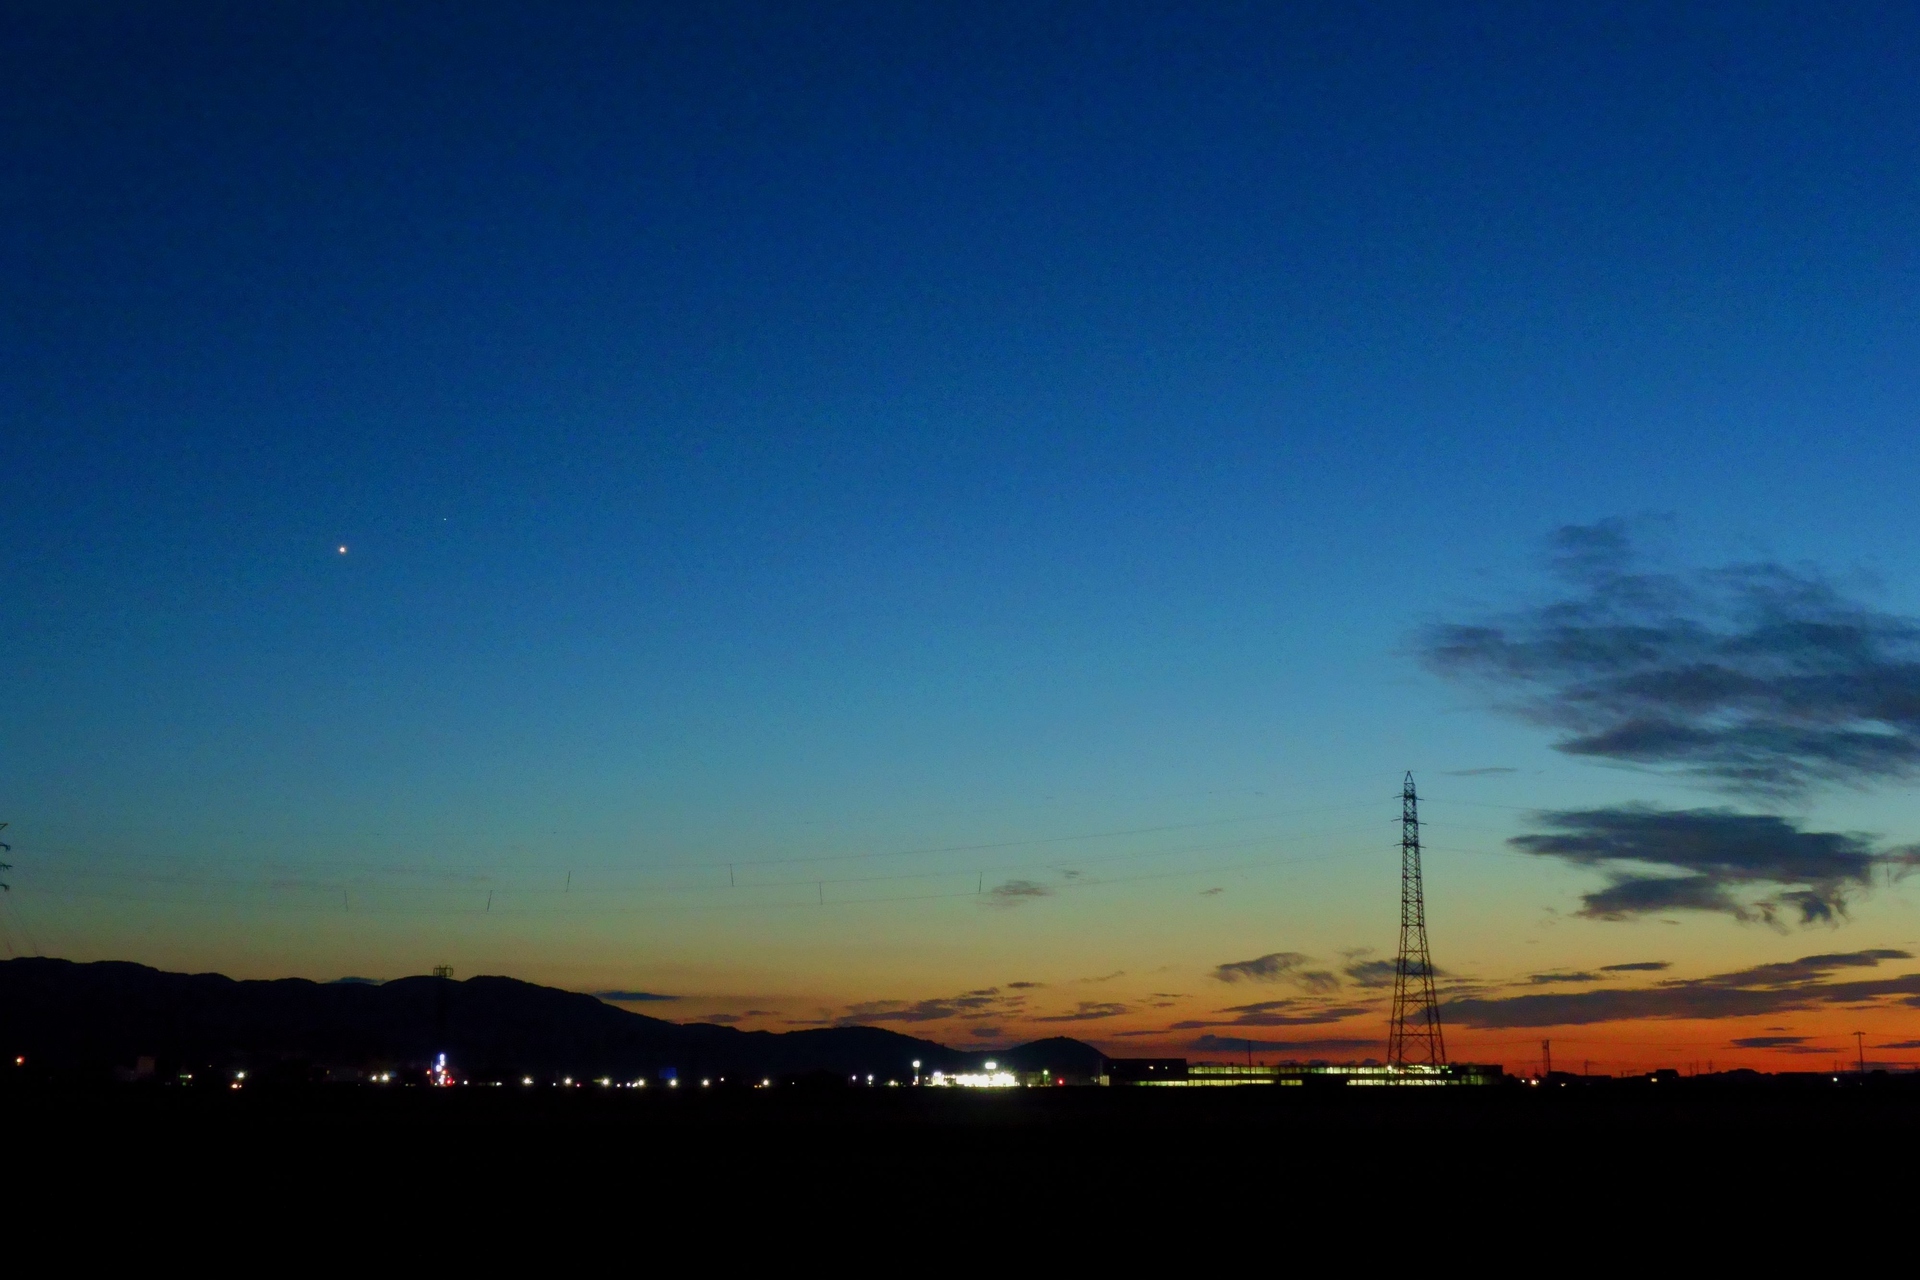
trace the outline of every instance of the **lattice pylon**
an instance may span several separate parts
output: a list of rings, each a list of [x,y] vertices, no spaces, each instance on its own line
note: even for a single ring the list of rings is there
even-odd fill
[[[1447,1061],[1425,921],[1417,798],[1413,775],[1406,773],[1402,795],[1402,840],[1401,915],[1387,1061],[1394,1066],[1420,1065],[1443,1066]]]

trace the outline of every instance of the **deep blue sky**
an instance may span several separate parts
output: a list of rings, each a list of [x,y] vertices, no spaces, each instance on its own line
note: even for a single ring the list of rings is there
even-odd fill
[[[264,950],[273,891],[200,924],[125,868],[167,858],[294,867],[286,884],[328,886],[332,860],[549,872],[596,861],[633,870],[826,850],[933,846],[1235,814],[1233,795],[1386,801],[1404,768],[1551,765],[1563,792],[1590,777],[1419,672],[1406,647],[1422,622],[1525,593],[1545,535],[1562,524],[1663,513],[1683,560],[1766,554],[1876,576],[1882,604],[1916,606],[1912,477],[1919,471],[1920,13],[1908,5],[70,5],[38,2],[0,18],[0,512],[6,597],[0,812],[42,868],[120,867],[26,905],[63,951],[315,969],[414,964],[407,931]],[[445,932],[434,945],[537,972],[706,973],[741,945],[731,923],[653,953],[542,936],[514,952]]]

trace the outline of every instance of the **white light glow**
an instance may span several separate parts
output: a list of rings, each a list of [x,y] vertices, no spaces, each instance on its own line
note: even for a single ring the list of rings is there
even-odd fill
[[[1004,1071],[947,1074],[936,1070],[929,1078],[929,1083],[936,1087],[997,1088],[1017,1088],[1020,1083],[1015,1073]]]

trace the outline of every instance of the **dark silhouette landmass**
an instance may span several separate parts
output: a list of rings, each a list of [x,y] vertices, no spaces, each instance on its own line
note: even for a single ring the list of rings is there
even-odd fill
[[[459,1077],[474,1080],[609,1076],[623,1081],[661,1076],[829,1081],[910,1079],[916,1059],[924,1072],[976,1069],[989,1058],[1010,1069],[1097,1075],[1105,1061],[1097,1049],[1073,1039],[1055,1038],[999,1052],[969,1052],[873,1026],[824,1027],[777,1033],[659,1019],[615,1007],[593,996],[491,975],[465,979],[409,977],[376,985],[364,982],[318,983],[304,979],[236,980],[217,974],[179,974],[127,962],[78,963],[48,958],[16,958],[0,964],[0,1051],[27,1057],[37,1070],[66,1075],[177,1078],[184,1073],[248,1070],[258,1082],[350,1078],[372,1071],[420,1072],[442,1052]]]
[[[995,1062],[998,1067],[1019,1072],[1054,1072],[1062,1078],[1076,1081],[1105,1074],[1109,1059],[1093,1046],[1069,1037],[1052,1037],[1016,1046],[998,1053],[978,1055]]]

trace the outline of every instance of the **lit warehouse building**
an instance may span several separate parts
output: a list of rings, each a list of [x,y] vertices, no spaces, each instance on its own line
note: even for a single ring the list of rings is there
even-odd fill
[[[1293,1063],[1274,1065],[1188,1063],[1185,1059],[1110,1059],[1106,1082],[1115,1086],[1155,1087],[1286,1086],[1429,1086],[1498,1084],[1507,1077],[1500,1065],[1456,1063],[1437,1066],[1423,1065]]]

